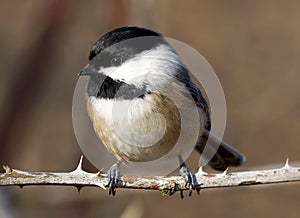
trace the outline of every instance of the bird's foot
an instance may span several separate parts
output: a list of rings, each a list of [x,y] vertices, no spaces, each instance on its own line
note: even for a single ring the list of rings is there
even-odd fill
[[[191,196],[193,190],[196,190],[198,194],[200,193],[200,189],[201,189],[200,185],[197,180],[195,174],[192,173],[189,169],[184,162],[183,162],[180,167],[179,174],[184,177],[186,181],[186,182],[185,186],[188,187],[189,191],[189,196]],[[184,198],[183,191],[184,190],[180,190],[181,198]]]
[[[108,179],[109,180],[107,185],[105,186],[109,188],[109,195],[115,196],[116,192],[116,189],[118,185],[122,185],[121,174],[119,170],[120,162],[116,162],[118,163],[113,164],[108,171],[107,175]]]

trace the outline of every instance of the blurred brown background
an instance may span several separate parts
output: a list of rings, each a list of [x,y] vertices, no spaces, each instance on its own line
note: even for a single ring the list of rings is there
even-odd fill
[[[217,73],[224,89],[228,110],[228,116],[225,140],[239,149],[248,157],[245,165],[235,170],[243,170],[259,168],[270,168],[277,164],[283,164],[286,157],[290,158],[292,165],[300,160],[300,109],[299,85],[300,79],[300,1],[244,1],[236,0],[220,1],[205,0],[201,1],[143,0],[62,1],[58,0],[38,1],[30,0],[24,1],[12,0],[0,2],[0,62],[1,66],[0,93],[0,164],[7,164],[13,167],[31,171],[66,171],[74,169],[81,154],[73,132],[71,113],[72,96],[77,79],[77,74],[86,64],[90,47],[103,33],[123,25],[139,25],[159,31],[164,35],[186,43],[193,47],[206,57]],[[289,184],[232,188],[202,191],[200,196],[194,195],[181,201],[178,194],[172,197],[161,196],[160,192],[119,190],[116,197],[108,196],[108,192],[95,188],[84,188],[79,195],[76,189],[71,187],[26,187],[22,189],[15,187],[0,188],[0,217],[141,217],[145,218],[158,217],[299,217],[300,183]],[[196,171],[198,156],[194,153],[188,162],[192,169]],[[84,168],[94,170],[86,159]]]

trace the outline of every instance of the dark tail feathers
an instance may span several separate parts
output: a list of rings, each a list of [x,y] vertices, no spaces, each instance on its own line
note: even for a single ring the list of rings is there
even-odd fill
[[[219,171],[223,171],[227,169],[230,166],[238,166],[242,164],[246,159],[244,155],[234,148],[225,142],[221,142],[221,143],[216,153],[211,160],[210,160],[208,164],[214,169]],[[200,140],[200,143],[195,147],[198,152],[202,153],[205,147],[206,141],[207,141],[209,132],[207,130]],[[217,144],[217,139],[212,136],[211,135],[213,142],[214,140]]]

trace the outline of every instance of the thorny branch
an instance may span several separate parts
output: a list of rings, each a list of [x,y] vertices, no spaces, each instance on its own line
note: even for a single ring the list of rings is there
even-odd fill
[[[100,171],[96,173],[90,173],[82,170],[82,156],[77,168],[74,171],[62,173],[46,172],[27,172],[11,168],[7,166],[3,166],[6,172],[0,174],[0,186],[19,186],[21,187],[31,185],[50,185],[73,186],[78,188],[79,191],[81,187],[90,186],[100,187],[104,189],[108,181],[105,174]],[[268,184],[275,183],[280,183],[300,181],[300,167],[294,167],[290,166],[287,159],[286,163],[282,168],[265,170],[259,170],[240,172],[229,173],[228,171],[218,174],[210,174],[205,172],[200,168],[198,172],[195,175],[202,189],[210,188],[231,187],[246,185]],[[184,178],[180,176],[154,176],[150,177],[132,176],[122,176],[122,184],[117,188],[138,189],[159,190],[166,194],[172,194],[180,190],[185,190],[187,189]]]

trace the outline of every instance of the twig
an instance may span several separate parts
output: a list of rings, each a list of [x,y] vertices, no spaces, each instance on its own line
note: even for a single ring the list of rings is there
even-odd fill
[[[0,175],[0,186],[19,186],[21,187],[31,185],[50,185],[73,186],[78,188],[78,190],[85,186],[92,186],[104,188],[108,181],[105,174],[100,171],[96,173],[90,173],[82,170],[82,156],[77,168],[73,171],[64,173],[44,172],[29,172],[13,169],[7,166],[3,166],[6,172],[1,174]],[[280,183],[300,181],[300,167],[294,167],[290,166],[287,159],[285,166],[277,169],[263,170],[259,170],[240,172],[228,173],[228,171],[218,174],[210,174],[205,172],[200,168],[198,172],[195,175],[202,189],[210,188],[231,187],[246,185],[268,184],[275,183]],[[186,190],[185,181],[182,176],[154,176],[150,177],[136,176],[122,176],[122,184],[118,188],[137,189],[159,190],[166,194],[172,194],[180,190]]]

